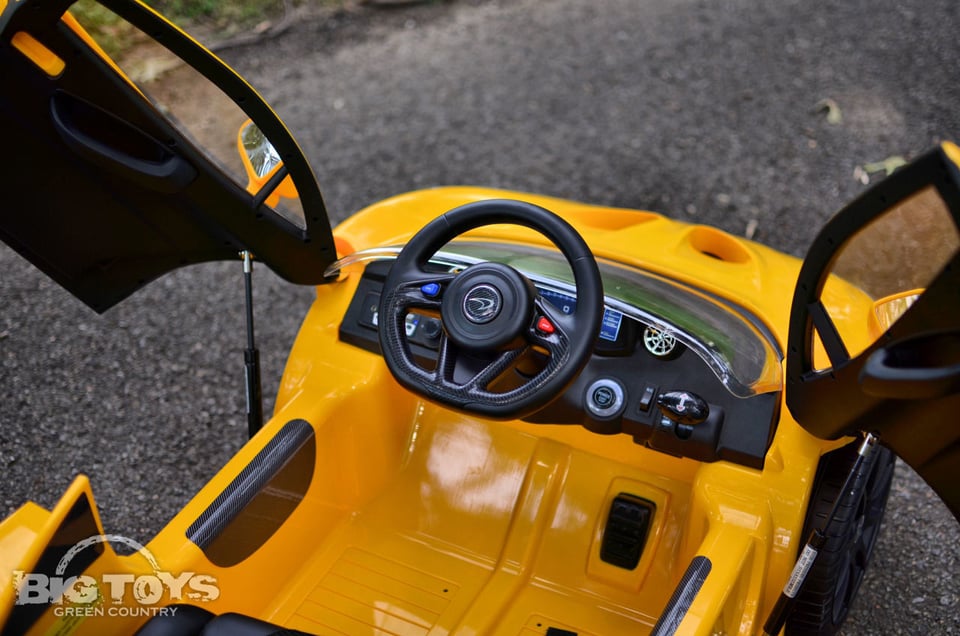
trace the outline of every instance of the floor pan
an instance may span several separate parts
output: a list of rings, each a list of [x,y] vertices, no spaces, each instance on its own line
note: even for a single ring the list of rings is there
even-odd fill
[[[273,615],[273,621],[314,634],[521,634],[574,633],[579,635],[648,632],[668,597],[671,573],[659,563],[677,549],[669,529],[684,507],[682,485],[650,480],[650,475],[578,450],[561,442],[490,424],[423,422],[415,432],[401,472],[381,494],[351,515],[320,541]],[[639,567],[628,571],[600,561],[599,542],[611,499],[624,490],[656,502],[658,512]]]

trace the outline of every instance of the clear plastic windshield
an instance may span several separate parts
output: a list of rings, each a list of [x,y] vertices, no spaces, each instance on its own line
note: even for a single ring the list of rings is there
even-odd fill
[[[700,357],[733,395],[743,397],[780,390],[782,381],[780,358],[776,346],[751,322],[732,307],[695,289],[647,272],[598,258],[609,319],[620,314],[670,334]],[[431,259],[434,263],[453,268],[484,261],[500,262],[516,269],[532,280],[538,287],[575,296],[573,273],[561,253],[542,247],[492,242],[453,241]],[[327,273],[331,274],[350,264],[395,257],[400,248],[386,248],[359,252],[333,264]]]

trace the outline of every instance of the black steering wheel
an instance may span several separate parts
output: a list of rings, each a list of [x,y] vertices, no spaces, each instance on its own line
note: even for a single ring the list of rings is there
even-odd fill
[[[597,264],[587,244],[570,224],[542,207],[514,200],[488,200],[470,203],[443,214],[421,229],[402,249],[385,282],[379,308],[379,340],[388,368],[401,385],[438,403],[493,418],[519,418],[534,412],[560,394],[577,376],[592,354],[604,311],[602,284]],[[457,273],[428,271],[427,262],[440,248],[464,232],[489,224],[517,224],[539,231],[562,252],[574,273],[577,301],[573,314],[564,314],[541,296],[532,282],[510,266],[492,262],[476,263]],[[412,308],[440,314],[442,329],[435,368],[428,369],[416,363],[405,334],[406,316]],[[533,372],[517,368],[530,350],[549,357]],[[496,382],[505,390],[490,388]],[[501,382],[511,372],[510,382]]]

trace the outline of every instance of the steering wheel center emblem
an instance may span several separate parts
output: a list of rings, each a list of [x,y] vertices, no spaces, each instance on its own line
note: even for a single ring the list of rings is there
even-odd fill
[[[502,307],[502,297],[499,291],[491,285],[485,284],[480,284],[469,290],[462,299],[462,311],[466,318],[475,324],[484,324],[490,322],[499,315]]]

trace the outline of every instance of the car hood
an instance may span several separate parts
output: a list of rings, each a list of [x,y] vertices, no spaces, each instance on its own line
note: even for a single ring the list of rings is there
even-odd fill
[[[73,3],[25,1],[7,4],[0,15],[0,62],[5,72],[0,84],[0,135],[6,151],[0,174],[5,199],[0,238],[92,308],[101,313],[152,280],[180,266],[206,261],[232,259],[247,250],[285,279],[300,284],[324,283],[323,272],[336,257],[331,229],[316,180],[295,140],[261,97],[220,60],[142,3],[114,0],[103,4],[165,47],[217,87],[263,131],[283,161],[280,177],[258,189],[241,183],[128,78],[65,11]],[[286,175],[292,180],[303,213],[296,223],[272,209],[273,191]]]

